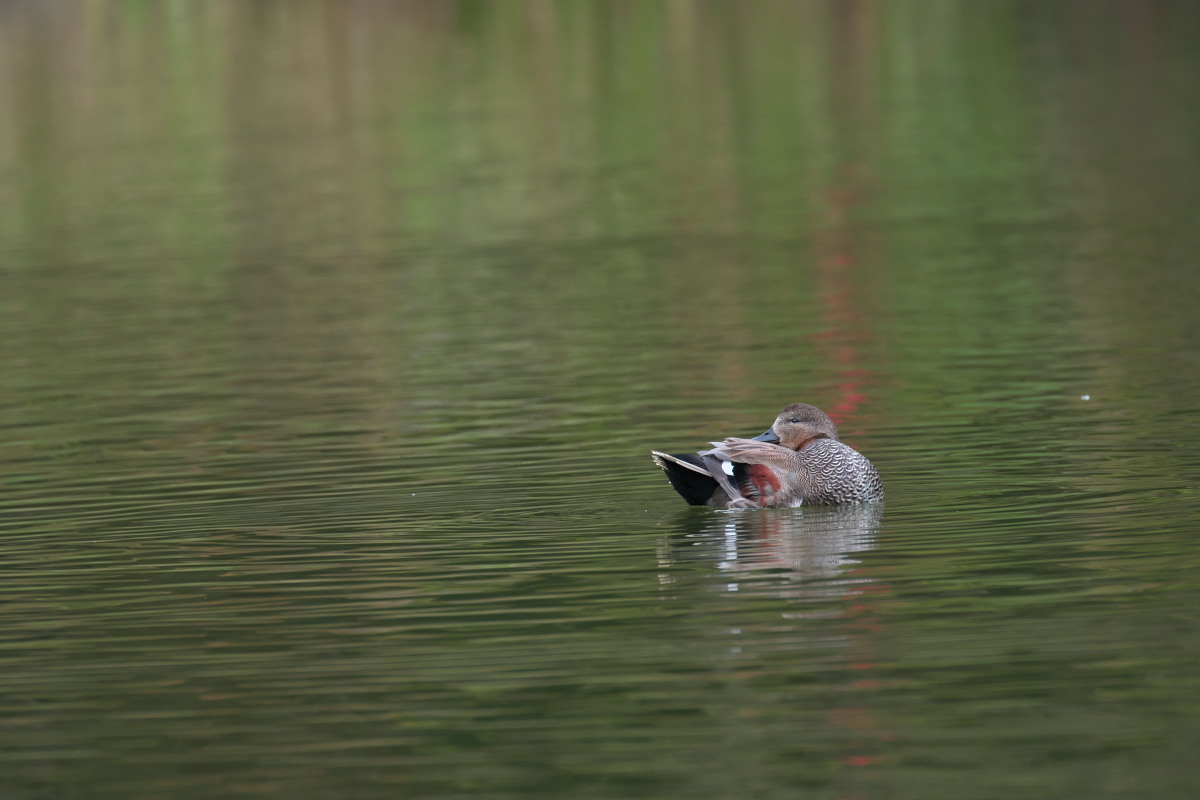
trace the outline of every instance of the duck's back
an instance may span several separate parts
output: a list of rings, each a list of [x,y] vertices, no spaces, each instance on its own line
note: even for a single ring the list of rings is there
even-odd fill
[[[878,472],[867,458],[846,444],[832,439],[818,439],[795,454],[804,468],[800,481],[803,486],[804,504],[829,504],[863,502],[879,500],[884,497],[884,487]]]

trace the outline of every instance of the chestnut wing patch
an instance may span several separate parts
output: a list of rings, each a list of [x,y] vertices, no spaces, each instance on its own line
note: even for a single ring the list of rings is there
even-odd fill
[[[762,464],[747,464],[735,463],[735,479],[743,495],[748,498],[765,506],[769,506],[775,503],[782,488],[782,482],[776,473],[770,466]]]
[[[782,490],[782,482],[772,469],[764,464],[756,464],[747,466],[747,477],[756,486],[761,496],[772,495]]]

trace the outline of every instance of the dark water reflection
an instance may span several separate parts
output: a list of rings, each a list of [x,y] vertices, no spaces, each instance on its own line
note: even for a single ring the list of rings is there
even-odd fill
[[[1193,223],[1200,180],[1199,7],[1190,3],[278,2],[0,2],[0,796],[9,797],[813,797],[817,798],[1194,797],[1199,653],[1195,536],[1200,480],[1200,228]],[[683,506],[647,458],[649,448],[697,448],[716,435],[758,433],[787,401],[818,403],[885,476],[887,506],[719,514]]]

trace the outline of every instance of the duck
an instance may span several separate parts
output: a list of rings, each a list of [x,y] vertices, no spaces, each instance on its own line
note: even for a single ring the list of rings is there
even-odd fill
[[[840,441],[836,425],[826,413],[811,404],[793,403],[784,408],[767,431],[750,439],[729,437],[696,454],[673,455],[651,449],[652,461],[665,472],[670,484],[688,504],[719,509],[792,508],[804,505],[825,505],[872,502],[884,499],[884,485],[874,465],[857,450]]]

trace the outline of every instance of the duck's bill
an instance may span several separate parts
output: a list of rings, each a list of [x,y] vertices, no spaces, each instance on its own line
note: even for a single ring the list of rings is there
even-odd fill
[[[778,436],[773,429],[768,429],[767,431],[753,438],[754,441],[758,441],[770,443],[778,443],[780,440]]]

